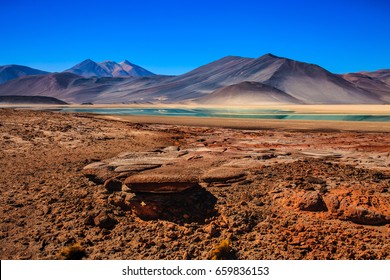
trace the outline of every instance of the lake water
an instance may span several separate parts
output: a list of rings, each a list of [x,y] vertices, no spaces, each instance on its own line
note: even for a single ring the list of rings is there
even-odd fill
[[[110,115],[131,115],[154,116],[171,116],[180,117],[184,116],[195,117],[206,117],[229,118],[241,118],[264,119],[291,120],[319,120],[342,121],[359,121],[382,122],[390,122],[390,115],[349,114],[298,114],[293,111],[285,110],[279,110],[237,109],[207,109],[203,108],[195,109],[156,108],[63,108],[62,111],[67,112],[90,113]]]

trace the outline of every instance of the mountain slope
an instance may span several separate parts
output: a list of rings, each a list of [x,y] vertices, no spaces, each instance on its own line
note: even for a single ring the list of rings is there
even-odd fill
[[[269,79],[265,80],[264,83],[275,87],[306,103],[313,104],[341,104],[360,103],[364,104],[368,103],[381,103],[380,99],[361,89],[356,88],[353,84],[345,80],[339,76],[328,71],[316,65],[296,61],[284,58],[274,58],[280,65],[277,70],[273,72]]]
[[[122,68],[127,74],[129,76],[136,77],[140,77],[151,76],[155,75],[155,74],[137,65],[133,64],[126,60],[123,61],[118,64],[122,67]]]
[[[390,103],[390,84],[388,84],[379,79],[369,75],[363,74],[365,72],[362,72],[358,73],[352,73],[341,75],[344,79],[354,84],[356,87],[371,93],[374,96],[385,102]]]
[[[229,56],[202,66],[182,75],[170,78],[161,83],[156,84],[129,94],[128,97],[131,98],[133,94],[142,94],[146,98],[150,100],[165,100],[168,102],[178,102],[197,99],[204,96],[218,88],[232,84],[234,82],[229,82],[229,77],[232,76],[247,63],[253,59],[247,58]],[[243,81],[242,79],[237,82]]]
[[[87,102],[98,103],[114,103],[131,102],[135,101],[140,102],[146,102],[142,96],[137,99],[129,101],[127,97],[123,97],[129,92],[128,88],[138,89],[158,82],[168,78],[164,76],[156,76],[136,78],[128,77],[121,77],[115,78],[109,77],[97,78],[99,77],[85,78],[72,73],[64,72],[62,73],[57,73],[40,76],[28,76],[19,78],[0,85],[0,96],[12,95],[21,96],[48,96],[60,99],[70,103],[83,103]]]
[[[288,94],[299,102],[313,104],[383,103],[384,101],[362,89],[356,88],[353,84],[334,74],[316,65],[295,61],[289,59],[277,57],[271,54],[268,54],[256,59],[237,57],[226,57],[198,68],[192,71],[165,81],[163,84],[157,84],[147,88],[139,89],[136,93],[141,94],[146,98],[164,100],[168,102],[198,101],[217,89],[247,81],[250,82],[260,82],[280,90]],[[135,92],[131,92],[127,96],[130,100]]]
[[[287,103],[300,103],[300,101],[290,96],[286,93],[279,90],[273,87],[266,85],[262,83],[254,82],[244,82],[232,85],[218,89],[213,92],[207,96],[203,98],[196,100],[200,103],[208,104],[229,105],[247,105],[264,104]]]
[[[21,77],[31,75],[44,75],[50,73],[48,72],[47,72],[32,68],[26,66],[16,65],[7,65],[3,66],[0,66],[0,84]]]
[[[61,100],[52,97],[42,96],[16,96],[13,95],[9,96],[0,96],[0,103],[7,104],[42,104],[61,105],[66,105],[67,103]]]
[[[151,76],[155,74],[141,67],[131,63],[126,60],[119,64],[113,61],[109,61],[109,60],[98,63],[91,60],[92,59],[88,59],[64,71],[76,74],[87,78],[92,77],[136,77]]]
[[[69,69],[64,71],[88,78],[89,77],[95,77],[93,76],[100,77],[110,77],[112,76],[109,71],[97,63],[91,60],[92,59],[87,59]]]
[[[383,70],[372,71],[374,72],[369,72],[365,71],[361,72],[360,73],[370,77],[381,81],[389,85],[390,85],[390,69],[381,69]]]

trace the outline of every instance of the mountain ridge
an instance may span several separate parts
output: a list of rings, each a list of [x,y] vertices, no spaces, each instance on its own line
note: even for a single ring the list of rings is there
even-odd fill
[[[237,56],[227,56],[211,62],[178,76],[149,75],[137,77],[131,76],[123,76],[122,70],[128,73],[136,66],[125,59],[120,64],[108,60],[98,63],[88,59],[72,67],[74,73],[65,71],[61,73],[53,73],[41,76],[30,76],[30,78],[19,78],[0,85],[0,95],[43,95],[55,97],[71,103],[83,103],[87,102],[98,103],[180,103],[196,102],[203,103],[208,100],[221,100],[221,93],[229,93],[230,99],[242,103],[239,99],[240,95],[244,101],[250,104],[249,95],[258,101],[265,100],[279,102],[290,102],[302,104],[377,104],[390,103],[390,87],[385,83],[390,71],[384,70],[351,76],[334,74],[318,65],[298,61],[278,56],[269,53],[257,58],[249,58]],[[371,82],[362,83],[364,79]]]
[[[115,61],[107,60],[100,62],[96,62],[90,59],[87,59],[64,71],[76,74],[87,78],[94,77],[127,77],[125,76],[134,77],[153,76],[155,74],[135,64],[130,63],[128,60],[125,60],[120,63],[116,63]]]

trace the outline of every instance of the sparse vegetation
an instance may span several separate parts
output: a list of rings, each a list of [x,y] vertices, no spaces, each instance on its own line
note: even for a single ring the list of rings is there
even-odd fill
[[[60,255],[61,257],[67,260],[81,260],[84,256],[85,258],[86,253],[84,249],[79,243],[75,243],[66,247],[61,250]]]
[[[235,253],[231,245],[231,243],[230,239],[223,239],[211,252],[211,259],[214,260],[228,260],[235,259]]]

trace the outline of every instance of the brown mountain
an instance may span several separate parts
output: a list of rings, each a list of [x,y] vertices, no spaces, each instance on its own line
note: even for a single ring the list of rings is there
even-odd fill
[[[344,79],[354,84],[358,88],[371,93],[374,96],[386,103],[390,103],[390,84],[385,83],[384,81],[379,78],[375,78],[373,74],[372,76],[361,73],[352,73],[341,75]]]
[[[218,89],[213,92],[207,96],[198,100],[199,103],[209,104],[232,105],[248,105],[282,103],[301,103],[300,101],[284,92],[273,87],[262,83],[256,82],[243,82]]]
[[[368,76],[379,80],[389,85],[390,85],[390,69],[381,69],[383,70],[372,71],[374,72],[370,72],[364,71],[366,72],[360,72],[363,74]]]

